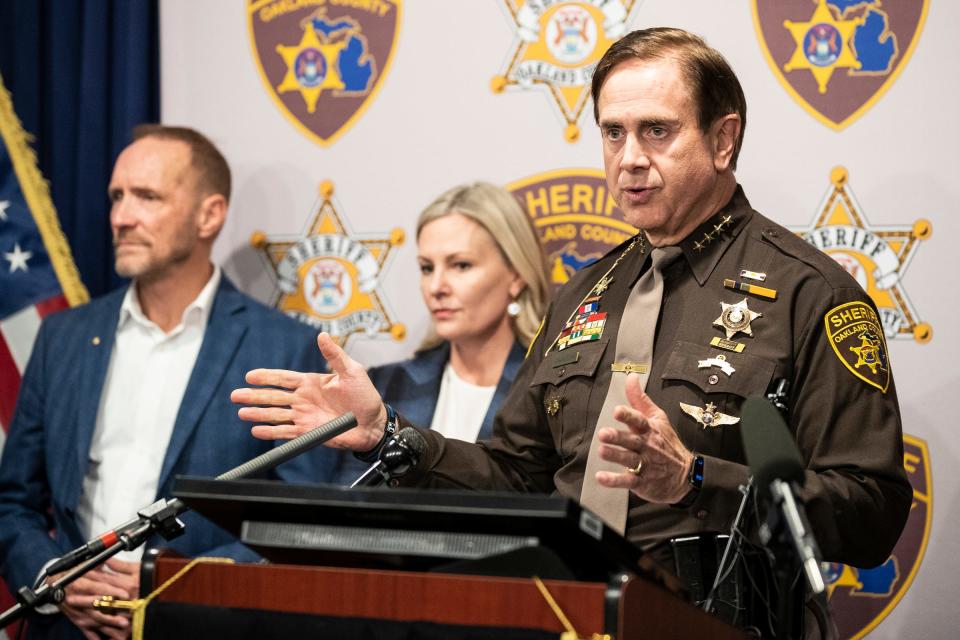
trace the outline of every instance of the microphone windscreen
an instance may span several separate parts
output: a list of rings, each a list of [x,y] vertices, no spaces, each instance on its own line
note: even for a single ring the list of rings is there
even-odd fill
[[[405,428],[397,432],[396,437],[399,441],[406,445],[413,457],[412,466],[417,464],[426,452],[428,447],[427,442],[423,435],[417,429],[411,428]]]
[[[741,435],[748,464],[753,474],[755,483],[762,499],[768,497],[770,485],[773,480],[778,479],[803,485],[804,479],[804,468],[798,449],[786,424],[778,410],[762,397],[750,397],[744,403],[741,418]]]

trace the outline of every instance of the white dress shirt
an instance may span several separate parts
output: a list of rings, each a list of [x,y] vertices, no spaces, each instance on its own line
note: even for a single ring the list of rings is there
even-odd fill
[[[167,334],[144,315],[134,285],[130,286],[122,303],[115,342],[101,395],[95,428],[89,452],[89,463],[78,508],[78,515],[85,538],[90,538],[133,518],[139,510],[156,500],[161,469],[182,398],[201,346],[213,302],[221,277],[220,266],[215,266],[212,276],[197,297],[184,311],[178,325]],[[122,552],[116,557],[130,561],[139,561],[143,551],[143,546],[132,552]]]
[[[476,441],[497,386],[478,386],[465,381],[457,375],[449,361],[445,368],[431,428],[447,437],[472,442]]]

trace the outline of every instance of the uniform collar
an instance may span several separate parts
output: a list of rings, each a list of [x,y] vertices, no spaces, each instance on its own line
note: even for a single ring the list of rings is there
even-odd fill
[[[753,212],[741,186],[737,185],[735,192],[729,202],[717,213],[689,234],[679,244],[696,279],[701,286],[705,283],[726,251],[752,216]]]

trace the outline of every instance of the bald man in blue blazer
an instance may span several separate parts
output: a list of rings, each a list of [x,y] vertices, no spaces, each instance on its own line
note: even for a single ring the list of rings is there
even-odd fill
[[[312,329],[241,294],[210,260],[212,244],[225,219],[230,187],[227,163],[207,139],[193,130],[155,125],[135,130],[135,141],[119,155],[109,189],[117,272],[133,279],[131,285],[79,307],[48,317],[41,327],[27,367],[0,466],[0,570],[11,589],[34,583],[46,563],[129,518],[159,497],[170,497],[176,475],[215,476],[270,449],[274,444],[251,439],[229,398],[248,370],[261,366],[321,372],[324,367]],[[28,638],[124,638],[130,633],[128,616],[106,615],[91,606],[99,595],[138,597],[139,565],[137,559],[115,560],[68,586],[59,612],[31,617]],[[258,556],[196,513],[184,513],[185,533],[169,543],[156,536],[146,544],[168,546],[187,556],[210,555],[255,561]],[[334,468],[334,452],[321,447],[279,467],[265,477],[295,481],[329,481]]]

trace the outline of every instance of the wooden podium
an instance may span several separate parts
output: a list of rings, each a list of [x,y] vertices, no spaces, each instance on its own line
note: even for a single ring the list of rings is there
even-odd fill
[[[272,564],[197,564],[153,600],[146,612],[146,638],[220,637],[268,639],[292,637],[335,638],[479,638],[556,639],[567,630],[561,617],[584,639],[603,633],[620,640],[635,638],[741,638],[740,632],[689,604],[680,595],[662,586],[669,583],[639,549],[605,526],[600,519],[571,500],[557,496],[408,490],[354,489],[321,485],[289,485],[259,481],[222,481],[179,477],[173,494],[270,560]],[[147,554],[140,579],[142,596],[150,593],[187,564],[185,559]],[[545,578],[546,596],[533,578],[537,573]]]
[[[324,617],[435,623],[469,628],[542,630],[557,638],[566,630],[531,579],[265,564],[199,564],[158,596],[154,602],[188,604],[209,607],[304,614]],[[546,587],[581,638],[607,633],[619,640],[638,638],[676,639],[705,638],[720,640],[745,637],[737,630],[708,615],[659,586],[637,577],[628,579],[614,601],[614,620],[607,622],[607,585],[600,583],[544,580]],[[145,595],[186,565],[188,560],[161,556],[157,557],[151,582],[140,586]],[[224,637],[208,626],[203,632],[210,637]],[[158,615],[152,603],[146,617]]]

